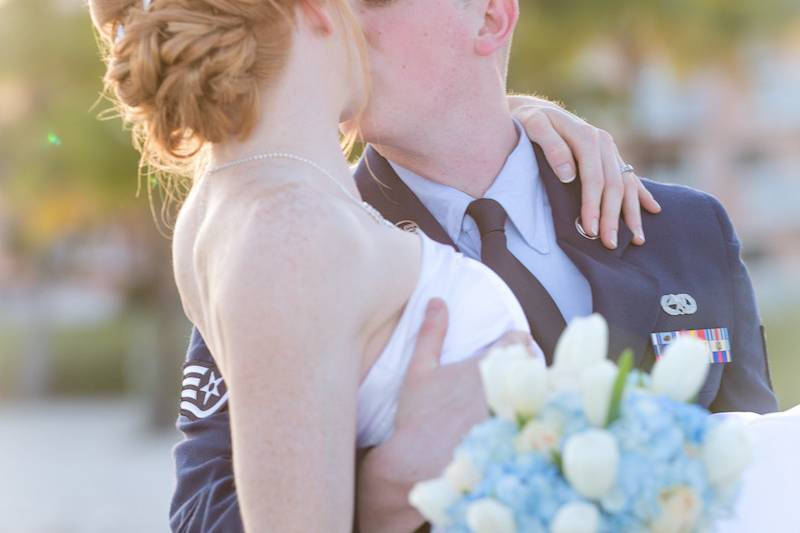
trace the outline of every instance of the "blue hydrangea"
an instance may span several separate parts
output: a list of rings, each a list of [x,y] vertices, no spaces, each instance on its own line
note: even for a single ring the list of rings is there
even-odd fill
[[[692,488],[704,506],[701,522],[707,525],[728,513],[736,494],[735,490],[719,491],[709,484],[702,459],[701,448],[710,427],[715,423],[701,407],[678,402],[644,391],[649,375],[634,373],[629,378],[620,411],[620,417],[606,428],[616,438],[620,451],[620,463],[615,485],[601,501],[595,503],[601,512],[601,533],[630,533],[643,531],[661,513],[661,499],[668,491],[683,487]],[[458,449],[468,453],[482,473],[482,481],[448,510],[452,521],[447,531],[467,533],[466,512],[472,502],[489,497],[495,499],[512,509],[519,533],[547,533],[558,510],[567,503],[586,500],[564,480],[559,454],[547,455],[537,452],[517,453],[513,442],[520,432],[519,424],[493,417],[472,429]],[[551,397],[537,415],[537,419],[561,429],[560,451],[569,437],[591,427],[583,411],[581,397],[575,392],[563,392]]]

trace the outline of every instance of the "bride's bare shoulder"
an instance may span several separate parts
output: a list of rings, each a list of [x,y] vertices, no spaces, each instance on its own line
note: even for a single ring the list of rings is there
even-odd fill
[[[344,202],[303,185],[288,184],[267,190],[254,192],[247,198],[240,197],[235,203],[235,212],[230,211],[223,217],[222,228],[216,228],[212,253],[207,264],[209,279],[215,280],[216,293],[208,296],[218,301],[268,297],[289,305],[300,299],[319,301],[323,299],[339,298],[342,292],[355,289],[359,283],[368,283],[369,265],[373,256],[370,249],[373,238]]]
[[[177,270],[189,272],[186,294],[196,323],[202,324],[207,342],[250,342],[254,346],[305,343],[324,338],[331,347],[338,342],[347,344],[346,353],[357,349],[353,342],[362,341],[394,315],[410,294],[416,279],[417,250],[406,234],[381,227],[368,218],[349,200],[302,185],[288,184],[267,189],[251,188],[241,193],[225,195],[224,201],[209,201],[205,210],[196,209],[198,223],[189,229]],[[184,218],[189,221],[193,214],[187,210]]]
[[[276,260],[284,254],[294,257],[304,254],[316,255],[322,253],[330,260],[329,253],[335,251],[356,254],[363,247],[368,245],[369,236],[362,222],[353,216],[352,207],[344,201],[300,184],[287,184],[264,191],[256,191],[251,197],[239,199],[237,212],[229,215],[231,243],[240,248],[233,248],[251,257],[255,254]]]

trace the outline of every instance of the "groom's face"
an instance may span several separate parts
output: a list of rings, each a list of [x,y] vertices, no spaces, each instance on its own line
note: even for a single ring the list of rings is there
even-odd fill
[[[357,13],[362,23],[367,42],[372,86],[372,93],[362,126],[363,135],[367,141],[379,144],[402,142],[402,136],[417,132],[444,110],[454,94],[465,89],[465,70],[469,70],[469,63],[477,27],[475,9],[470,9],[470,0],[354,0]]]

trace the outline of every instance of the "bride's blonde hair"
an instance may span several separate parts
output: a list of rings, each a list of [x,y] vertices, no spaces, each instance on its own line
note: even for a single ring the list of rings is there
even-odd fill
[[[234,139],[244,139],[252,132],[259,115],[259,92],[280,76],[287,59],[295,22],[296,0],[89,0],[92,19],[100,35],[100,44],[107,67],[104,79],[106,90],[123,119],[132,126],[134,146],[141,152],[141,167],[160,176],[169,196],[176,190],[174,182],[164,182],[164,176],[189,177],[200,171],[205,163],[203,155],[208,144]],[[319,0],[333,2],[356,37],[363,65],[366,65],[364,40],[347,0]]]

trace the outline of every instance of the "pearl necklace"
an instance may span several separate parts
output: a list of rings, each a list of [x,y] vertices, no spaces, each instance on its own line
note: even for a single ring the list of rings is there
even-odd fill
[[[229,168],[250,162],[271,159],[288,159],[303,163],[313,168],[333,181],[343,192],[347,197],[358,205],[363,209],[374,219],[379,223],[388,227],[395,227],[392,223],[388,221],[372,206],[366,202],[357,198],[329,172],[313,161],[303,157],[294,154],[281,152],[271,152],[269,153],[259,154],[229,162],[209,169],[206,173],[213,174]]]

